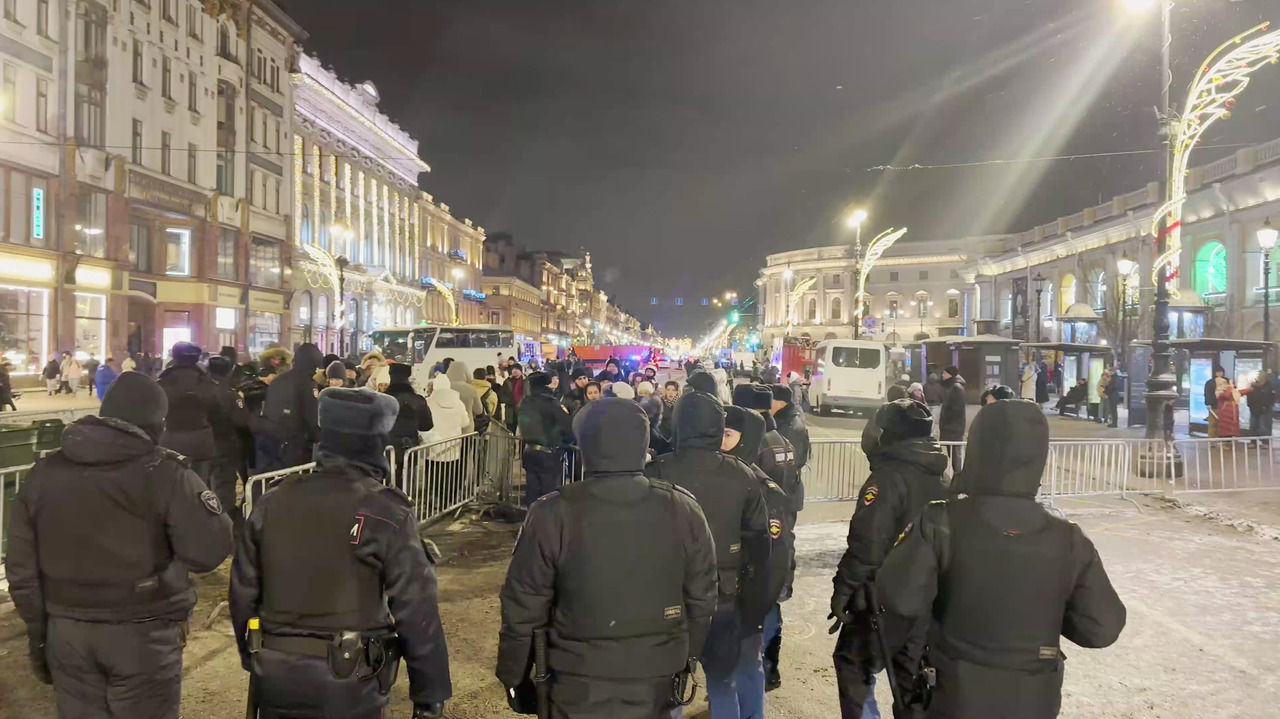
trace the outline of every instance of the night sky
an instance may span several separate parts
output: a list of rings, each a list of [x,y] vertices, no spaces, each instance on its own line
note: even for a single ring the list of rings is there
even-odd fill
[[[282,4],[312,34],[305,46],[350,82],[372,80],[380,90],[383,110],[421,142],[421,155],[433,166],[422,187],[491,233],[506,230],[530,248],[591,251],[598,284],[636,315],[670,334],[701,331],[711,316],[696,300],[732,289],[746,296],[766,253],[849,240],[842,221],[849,208],[864,204],[872,215],[863,232],[908,225],[910,238],[947,238],[1025,230],[1155,180],[1159,154],[898,172],[867,171],[875,165],[948,164],[1154,148],[1154,106],[1159,99],[1158,18],[1125,16],[1121,0],[557,0],[288,0]],[[1264,19],[1280,20],[1280,0],[1177,0],[1174,23],[1174,105],[1181,106],[1193,68],[1216,44]],[[1259,70],[1231,119],[1212,128],[1202,144],[1260,143],[1280,136],[1280,67]],[[1232,148],[1202,149],[1193,166],[1232,152]]]

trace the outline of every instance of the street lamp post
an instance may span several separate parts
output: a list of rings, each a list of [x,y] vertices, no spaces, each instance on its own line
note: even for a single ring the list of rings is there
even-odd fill
[[[345,358],[347,353],[346,344],[346,337],[345,314],[346,309],[345,290],[345,269],[351,264],[346,256],[338,256],[333,260],[338,270],[338,315],[339,337],[339,355]]]
[[[857,209],[849,217],[846,222],[848,226],[855,229],[854,259],[854,270],[853,283],[855,288],[859,287],[862,269],[861,265],[862,261],[861,228],[868,216],[865,209]],[[855,295],[855,305],[853,316],[853,335],[856,340],[860,337],[860,326],[862,318],[862,298]]]
[[[1270,282],[1271,252],[1276,245],[1280,232],[1271,226],[1268,218],[1256,234],[1258,243],[1262,251],[1263,286],[1264,290],[1263,307],[1263,327],[1264,341],[1270,343],[1270,320],[1269,316],[1270,300]]]
[[[1117,349],[1118,363],[1122,369],[1126,366],[1127,355],[1127,336],[1128,292],[1130,279],[1138,264],[1124,255],[1122,256],[1116,263],[1120,278],[1119,318],[1120,322],[1119,331],[1119,345]]]
[[[1037,342],[1042,341],[1042,296],[1046,279],[1037,271],[1035,275],[1032,279],[1036,296],[1036,310],[1034,319],[1036,328],[1035,338]]]
[[[1173,403],[1177,400],[1176,379],[1171,372],[1170,345],[1168,267],[1158,267],[1155,291],[1151,376],[1147,380],[1146,402],[1147,406],[1146,438],[1171,440],[1173,432],[1172,419]],[[1160,82],[1161,97],[1158,121],[1158,136],[1162,146],[1163,162],[1160,183],[1167,201],[1173,199],[1170,187],[1173,169],[1171,112],[1170,105],[1171,66],[1170,61],[1172,0],[1159,0],[1161,13],[1161,59]],[[1163,257],[1166,251],[1170,229],[1168,211],[1161,211],[1156,228],[1155,251],[1156,257]]]

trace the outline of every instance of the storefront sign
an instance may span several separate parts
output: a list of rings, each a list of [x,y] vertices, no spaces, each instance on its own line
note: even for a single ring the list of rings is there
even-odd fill
[[[210,298],[213,304],[221,306],[228,306],[237,307],[242,306],[242,292],[240,288],[221,285],[211,285]]]
[[[205,218],[208,199],[203,193],[190,190],[134,170],[130,172],[130,197],[166,209],[172,210],[193,217]]]
[[[35,240],[44,240],[44,188],[32,188],[32,238]]]
[[[248,300],[249,309],[256,312],[283,313],[285,310],[284,296],[278,294],[253,290],[250,290]]]
[[[109,289],[111,285],[111,269],[81,264],[76,267],[75,274],[75,284],[80,287],[100,289]]]
[[[201,304],[205,302],[208,295],[205,283],[193,282],[160,281],[155,284],[157,288],[156,297],[157,301],[167,303],[190,304]]]
[[[38,282],[50,282],[54,279],[55,273],[54,265],[51,261],[4,253],[0,253],[0,277]]]

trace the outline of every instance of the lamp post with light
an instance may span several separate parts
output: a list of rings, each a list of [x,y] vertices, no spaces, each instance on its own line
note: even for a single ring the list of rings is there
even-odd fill
[[[339,329],[339,355],[345,358],[347,353],[346,344],[346,335],[345,316],[347,304],[345,298],[345,269],[350,265],[350,261],[344,256],[340,255],[333,259],[338,272],[338,318],[337,322]]]
[[[1042,341],[1042,296],[1044,289],[1044,284],[1046,280],[1038,270],[1032,279],[1036,296],[1036,315],[1034,319],[1036,328],[1036,332],[1035,336],[1037,342]]]
[[[861,228],[868,216],[867,211],[861,208],[853,211],[845,222],[847,226],[855,230],[855,240],[853,257],[854,263],[854,270],[853,283],[855,288],[859,287],[862,268],[861,263],[862,250],[861,239]],[[855,296],[855,306],[853,316],[853,333],[854,339],[858,339],[860,335],[860,326],[862,318],[862,307],[861,298]]]
[[[1275,248],[1280,231],[1272,227],[1268,218],[1256,234],[1257,240],[1262,252],[1263,286],[1264,291],[1263,302],[1263,338],[1265,342],[1270,342],[1270,320],[1269,316],[1270,300],[1271,251]]]
[[[1124,255],[1116,261],[1116,265],[1120,278],[1119,317],[1120,324],[1119,331],[1118,363],[1122,369],[1127,361],[1127,319],[1129,302],[1128,293],[1130,278],[1137,267],[1137,263]]]

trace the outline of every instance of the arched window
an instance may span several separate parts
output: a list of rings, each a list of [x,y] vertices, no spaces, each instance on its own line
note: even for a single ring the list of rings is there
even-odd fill
[[[916,311],[915,313],[917,318],[923,318],[929,316],[929,310],[932,305],[929,293],[924,291],[918,291],[915,295],[915,300],[914,300]]]
[[[218,54],[223,57],[228,58],[233,58],[232,38],[232,34],[229,26],[225,23],[219,23],[218,32]]]
[[[1058,299],[1058,315],[1065,315],[1067,311],[1076,301],[1077,281],[1073,274],[1068,273],[1062,276],[1060,291]]]
[[[314,324],[319,327],[326,327],[330,324],[329,296],[325,292],[316,296],[316,308],[314,320]]]
[[[888,318],[895,319],[899,317],[901,301],[899,294],[891,292],[886,297],[886,315]]]
[[[1091,275],[1089,288],[1092,296],[1092,300],[1094,308],[1104,308],[1107,303],[1107,273],[1103,270],[1098,270]]]
[[[1054,298],[1054,286],[1050,281],[1044,285],[1040,300],[1041,304],[1040,310],[1043,318],[1051,318],[1054,314],[1055,305]]]
[[[1202,296],[1227,292],[1228,271],[1227,266],[1227,257],[1225,248],[1220,242],[1212,241],[1202,246],[1196,255],[1194,273],[1194,288],[1196,293]]]
[[[305,291],[299,294],[294,308],[295,312],[295,325],[302,327],[306,327],[310,325],[312,320],[312,296],[310,291]]]
[[[839,296],[832,299],[830,307],[829,318],[834,321],[839,321],[842,317],[842,300]]]
[[[330,243],[330,234],[329,227],[330,223],[328,210],[322,208],[319,212],[318,227],[316,228],[320,246],[327,251],[331,250]]]
[[[1127,306],[1138,306],[1140,295],[1140,275],[1138,267],[1135,266],[1133,270],[1129,275],[1126,282],[1125,291],[1125,302]]]
[[[306,203],[301,204],[300,227],[300,242],[303,244],[311,244],[312,234],[310,211],[310,206]]]
[[[816,298],[809,298],[807,305],[806,320],[812,322],[817,320],[817,307],[818,307]]]

